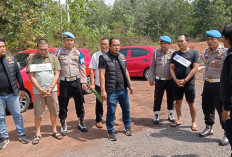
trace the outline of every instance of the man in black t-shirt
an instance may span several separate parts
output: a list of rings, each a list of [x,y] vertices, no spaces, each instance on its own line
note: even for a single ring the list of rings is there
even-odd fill
[[[196,123],[196,105],[194,104],[195,94],[195,73],[197,72],[199,65],[199,53],[195,50],[191,49],[188,47],[189,39],[184,35],[182,35],[178,37],[178,45],[180,49],[179,51],[175,51],[172,56],[170,67],[170,73],[174,81],[174,88],[173,86],[174,93],[173,91],[174,100],[176,100],[176,106],[175,104],[178,121],[172,123],[170,126],[175,127],[182,124],[181,108],[183,97],[184,93],[185,94],[186,100],[189,106],[192,120],[192,128],[191,126],[192,131],[197,131],[199,130]]]
[[[125,128],[126,132],[124,133],[128,136],[132,136],[131,126],[130,111],[129,98],[128,94],[127,87],[130,89],[130,93],[133,94],[133,89],[131,86],[131,82],[129,74],[127,70],[125,61],[123,61],[119,54],[120,46],[120,40],[116,38],[111,38],[109,42],[110,47],[110,51],[106,53],[101,55],[99,58],[99,69],[100,77],[101,97],[105,100],[107,100],[107,115],[106,124],[108,132],[108,136],[109,140],[114,141],[118,140],[117,139],[115,135],[114,123],[115,113],[118,100],[122,110],[123,117],[123,121]]]

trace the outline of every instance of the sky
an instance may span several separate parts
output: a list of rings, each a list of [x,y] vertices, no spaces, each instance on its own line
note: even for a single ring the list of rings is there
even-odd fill
[[[115,1],[116,0],[104,0],[107,5],[109,5],[113,6],[113,5]],[[64,4],[66,0],[61,0],[62,1],[60,2]],[[60,0],[55,0],[55,1],[59,1]]]
[[[116,0],[104,0],[107,5],[109,4],[109,5],[113,6],[113,5],[115,1]]]

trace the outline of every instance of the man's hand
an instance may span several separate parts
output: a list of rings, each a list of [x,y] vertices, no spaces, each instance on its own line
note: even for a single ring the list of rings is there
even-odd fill
[[[95,88],[95,85],[93,84],[90,85],[90,89],[92,92]]]
[[[82,86],[82,90],[85,91],[87,86],[86,83],[83,83]]]
[[[133,87],[131,87],[130,92],[131,95],[133,95],[134,91]]]
[[[149,83],[151,86],[155,85],[155,82],[153,81],[149,81]]]
[[[33,58],[35,54],[32,53],[28,55],[30,56],[27,57],[27,61],[28,60],[34,59]]]
[[[101,91],[101,95],[102,99],[106,101],[107,99],[107,95],[105,91]]]
[[[50,96],[52,92],[53,88],[51,87],[45,91],[47,91],[47,92],[46,96]]]
[[[230,111],[223,110],[222,115],[222,119],[225,120],[229,120],[230,118]]]
[[[184,79],[182,79],[178,81],[178,87],[184,87],[184,85],[188,82]]]
[[[47,90],[42,88],[37,89],[40,91],[42,95],[46,96],[47,94]]]
[[[23,99],[25,96],[25,91],[20,91],[19,96],[21,101],[22,99],[23,101]]]

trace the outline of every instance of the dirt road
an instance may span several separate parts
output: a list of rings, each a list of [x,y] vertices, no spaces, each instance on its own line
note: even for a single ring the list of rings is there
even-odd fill
[[[147,81],[140,79],[133,79],[133,83],[135,91],[134,95],[130,97],[132,127],[134,135],[131,137],[126,137],[123,130],[124,130],[121,117],[121,111],[118,105],[116,116],[120,125],[115,127],[118,141],[112,142],[107,139],[107,132],[105,122],[106,104],[104,104],[104,126],[102,130],[95,127],[95,98],[93,94],[84,96],[86,101],[85,106],[86,111],[85,122],[89,130],[87,133],[83,133],[77,129],[77,120],[74,108],[73,100],[71,99],[69,106],[68,119],[68,134],[63,140],[59,141],[53,138],[50,133],[51,127],[47,109],[43,120],[41,144],[33,145],[31,143],[24,145],[18,142],[12,117],[7,115],[7,128],[10,135],[10,142],[5,149],[0,150],[0,156],[2,157],[25,156],[23,157],[31,156],[36,157],[51,156],[60,156],[64,157],[69,156],[147,156],[208,156],[216,156],[220,157],[229,156],[230,152],[230,146],[221,147],[217,145],[217,140],[221,138],[223,133],[217,117],[214,129],[215,134],[206,138],[199,138],[197,132],[192,132],[190,129],[190,117],[188,107],[186,103],[183,104],[183,115],[184,121],[183,125],[177,128],[171,128],[167,120],[166,105],[166,100],[163,101],[161,117],[162,122],[158,125],[153,125],[153,118],[154,114],[152,110],[153,106],[153,93],[154,87],[149,86]],[[203,82],[202,77],[202,71],[197,74],[196,88],[197,90],[197,97],[196,101],[197,107],[197,121],[201,132],[204,128],[203,114],[201,108],[201,95]],[[33,109],[28,109],[23,115],[27,135],[32,139],[35,133],[33,118]]]

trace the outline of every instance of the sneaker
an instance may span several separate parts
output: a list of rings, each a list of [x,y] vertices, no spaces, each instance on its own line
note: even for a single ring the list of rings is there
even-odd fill
[[[21,135],[23,136],[18,136],[18,139],[21,143],[26,144],[30,142],[30,139],[25,135]]]
[[[4,149],[9,142],[10,142],[8,138],[0,138],[0,149]]]
[[[115,132],[108,132],[108,139],[111,141],[117,141],[117,139],[115,135]]]
[[[131,128],[131,126],[130,126],[126,128],[125,131],[126,136],[132,136],[133,134]]]
[[[199,137],[207,137],[205,136],[213,135],[213,129],[211,125],[206,125],[206,127],[204,131],[200,133],[199,132]]]
[[[78,126],[79,129],[83,132],[87,132],[88,130],[83,121],[79,121]]]
[[[59,122],[61,122],[61,132],[62,136],[66,136],[67,134],[67,126],[66,121],[67,120],[63,119]]]
[[[168,120],[171,122],[175,122],[176,121],[173,115],[173,110],[168,110]]]
[[[159,111],[155,111],[154,124],[159,124]]]
[[[221,146],[225,146],[229,144],[229,141],[226,135],[226,134],[225,132],[223,137],[219,142],[220,147]]]

